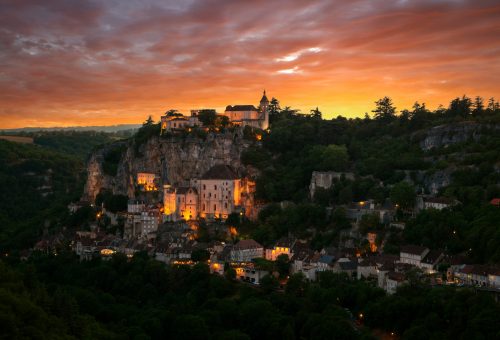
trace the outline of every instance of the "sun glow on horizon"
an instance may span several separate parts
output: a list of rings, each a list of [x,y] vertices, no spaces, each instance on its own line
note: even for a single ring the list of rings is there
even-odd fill
[[[264,88],[284,106],[288,106],[306,113],[317,106],[327,119],[341,115],[345,117],[362,117],[373,109],[375,101],[385,96],[391,97],[399,110],[410,109],[415,101],[425,102],[430,110],[445,105],[457,96],[500,97],[500,56],[496,52],[500,47],[496,32],[500,29],[500,6],[475,1],[381,2],[376,5],[369,1],[351,2],[320,0],[314,3],[271,0],[256,6],[249,2],[220,3],[216,0],[208,6],[205,1],[197,0],[181,6],[175,2],[150,0],[154,11],[148,12],[141,3],[118,3],[98,2],[73,4],[70,10],[61,10],[58,4],[20,5],[14,2],[3,7],[0,13],[0,64],[0,129],[27,127],[60,127],[129,124],[141,124],[150,114],[156,121],[166,110],[175,109],[187,114],[191,109],[214,108],[221,113],[226,105],[245,104],[257,105]]]

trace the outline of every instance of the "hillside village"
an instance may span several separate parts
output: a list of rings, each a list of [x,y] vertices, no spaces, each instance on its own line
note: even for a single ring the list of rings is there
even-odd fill
[[[437,291],[460,293],[465,290],[479,296],[498,298],[500,290],[500,272],[496,233],[500,201],[497,185],[500,168],[496,149],[498,124],[490,122],[488,116],[446,124],[446,113],[433,113],[435,121],[417,131],[411,126],[417,118],[407,119],[393,117],[389,124],[381,119],[349,120],[342,117],[325,121],[317,109],[306,115],[287,109],[281,109],[274,98],[268,103],[265,93],[259,106],[230,104],[222,114],[208,109],[192,111],[190,117],[169,109],[156,124],[151,117],[131,138],[116,140],[95,148],[88,157],[84,175],[79,181],[59,171],[56,161],[46,168],[28,163],[20,178],[38,182],[30,194],[45,204],[58,196],[64,197],[59,219],[45,217],[36,225],[40,230],[32,247],[3,256],[10,259],[18,255],[21,265],[44,259],[65,261],[69,259],[83,268],[97,264],[114,267],[124,264],[139,268],[137,264],[146,261],[170,273],[205,271],[208,276],[239,288],[282,295],[288,298],[291,290],[301,297],[304,287],[321,287],[333,280],[344,287],[346,296],[334,299],[340,305],[353,308],[350,295],[356,292],[371,300],[365,289],[380,297],[399,299],[401,295]],[[365,312],[354,307],[351,321],[356,329],[364,322]],[[84,186],[79,199],[67,191],[78,185]],[[68,174],[77,173],[78,166],[76,161]],[[18,175],[13,167],[12,178]],[[343,309],[350,316],[352,309]]]
[[[210,166],[202,161],[196,166],[206,170],[202,172],[186,171],[187,166],[178,165],[184,175],[165,170],[165,164],[155,168],[163,171],[148,172],[148,157],[140,154],[127,162],[144,159],[141,170],[120,175],[131,182],[125,186],[127,195],[115,196],[105,187],[106,183],[117,183],[114,179],[100,170],[105,164],[90,162],[88,186],[102,185],[87,191],[85,199],[68,205],[70,213],[75,214],[90,203],[97,211],[95,221],[85,230],[43,237],[33,249],[48,252],[57,252],[57,248],[69,242],[71,248],[83,261],[99,257],[106,259],[118,252],[132,258],[137,252],[145,252],[157,260],[169,265],[191,265],[206,260],[212,272],[227,276],[230,270],[237,279],[257,285],[268,275],[275,277],[283,287],[290,275],[301,273],[308,281],[317,281],[321,272],[341,273],[352,279],[367,280],[391,294],[400,286],[412,280],[418,280],[435,285],[466,285],[494,291],[500,290],[500,268],[496,265],[474,264],[466,253],[453,254],[442,248],[433,248],[412,244],[401,244],[399,253],[384,251],[391,248],[392,239],[406,229],[406,221],[418,215],[422,211],[446,211],[461,206],[460,200],[441,195],[440,189],[450,184],[450,177],[423,184],[423,188],[410,203],[395,198],[356,200],[351,197],[336,203],[326,203],[325,214],[331,218],[338,218],[339,211],[345,220],[335,242],[317,247],[317,228],[309,228],[305,234],[291,232],[264,245],[251,238],[244,225],[256,223],[273,205],[258,198],[256,181],[260,171],[239,163],[240,153],[236,164],[233,155],[210,159]],[[262,134],[269,134],[270,113],[274,111],[264,91],[258,107],[251,105],[229,105],[223,113],[216,113],[214,109],[192,110],[189,117],[172,110],[160,117],[159,136],[151,137],[177,144],[180,137],[202,131],[215,141],[221,138],[228,138],[224,130],[232,129],[231,141],[247,134],[249,139],[238,152],[242,153],[262,147]],[[345,171],[325,171],[320,168],[312,171],[308,186],[307,201],[311,204],[343,189],[346,184],[358,181],[378,181],[374,176]],[[121,210],[109,209],[105,195],[127,201]],[[278,203],[278,209],[293,209],[296,203],[285,200]],[[498,199],[492,199],[490,205],[499,207]],[[429,149],[429,143],[424,139],[422,149]],[[403,182],[395,186],[408,191]],[[456,143],[461,141],[451,140],[444,143]],[[111,178],[104,182],[99,177]],[[221,148],[222,153],[227,154],[227,149]],[[408,182],[413,180],[406,174]]]

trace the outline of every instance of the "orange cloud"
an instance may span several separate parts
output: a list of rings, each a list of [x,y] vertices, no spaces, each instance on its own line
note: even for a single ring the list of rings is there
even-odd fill
[[[389,94],[399,108],[410,107],[416,99],[434,107],[462,94],[498,97],[500,86],[500,7],[495,1],[449,0],[335,1],[235,0],[149,1],[139,4],[117,0],[71,3],[61,0],[42,2],[36,0],[12,1],[0,4],[0,128],[31,126],[103,125],[142,122],[148,114],[157,117],[171,107],[187,112],[190,108],[211,107],[221,109],[229,104],[256,104],[264,87],[284,104],[307,112],[318,105],[326,117],[341,115],[352,117],[370,112],[376,99]]]

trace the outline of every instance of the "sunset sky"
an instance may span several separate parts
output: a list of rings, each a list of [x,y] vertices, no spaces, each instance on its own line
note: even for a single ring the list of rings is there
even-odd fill
[[[409,108],[417,100],[433,108],[440,104],[447,105],[452,98],[463,95],[500,98],[500,1],[456,0],[351,0],[347,1],[233,0],[132,1],[122,0],[91,1],[49,0],[0,0],[0,128],[39,126],[107,125],[127,123],[141,123],[149,114],[157,119],[166,110],[174,108],[186,113],[189,109],[206,107],[221,110],[228,104],[257,104],[265,88],[269,97],[277,97],[282,104],[308,112],[317,105],[327,119],[340,114],[348,117],[361,116],[373,109],[374,101],[386,95],[392,97],[398,109]]]

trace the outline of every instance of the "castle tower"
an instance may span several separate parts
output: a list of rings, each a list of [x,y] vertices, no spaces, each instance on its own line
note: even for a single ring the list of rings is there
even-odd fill
[[[262,129],[264,130],[268,129],[269,125],[269,113],[268,109],[269,105],[269,101],[266,95],[266,91],[264,89],[262,98],[260,101],[261,118],[261,122],[260,124]]]

